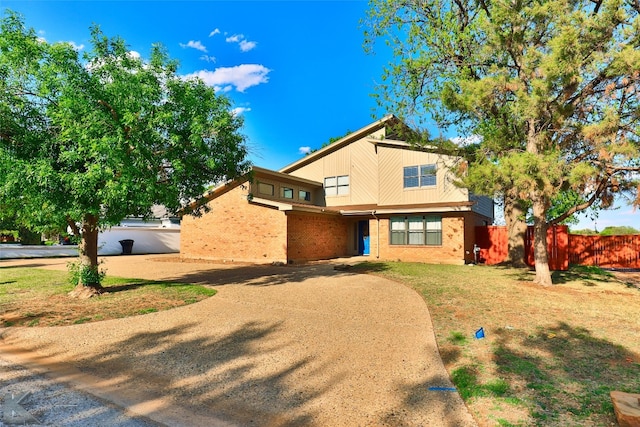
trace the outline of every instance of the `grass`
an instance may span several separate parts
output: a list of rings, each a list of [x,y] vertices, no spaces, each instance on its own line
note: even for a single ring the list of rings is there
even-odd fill
[[[77,324],[138,315],[160,311],[197,302],[214,295],[216,291],[205,286],[188,284],[113,277],[106,277],[103,283],[106,292],[89,300],[78,300],[68,297],[67,293],[73,289],[73,285],[68,284],[68,272],[31,268],[0,267],[0,326],[48,326]]]
[[[615,417],[609,394],[611,390],[639,393],[640,386],[640,288],[619,282],[612,274],[593,267],[581,267],[554,273],[554,287],[546,288],[532,284],[532,274],[528,271],[485,266],[449,266],[390,262],[360,264],[357,270],[381,275],[406,284],[421,294],[429,307],[441,356],[454,383],[476,419],[481,426],[590,426],[615,425]],[[485,329],[485,339],[476,339],[473,333],[481,327]]]

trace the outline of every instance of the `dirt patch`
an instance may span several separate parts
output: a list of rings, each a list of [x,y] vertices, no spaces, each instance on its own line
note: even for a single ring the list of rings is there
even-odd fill
[[[631,272],[621,271],[614,271],[610,272],[616,277],[616,279],[628,286],[632,286],[640,289],[640,272],[636,271]]]

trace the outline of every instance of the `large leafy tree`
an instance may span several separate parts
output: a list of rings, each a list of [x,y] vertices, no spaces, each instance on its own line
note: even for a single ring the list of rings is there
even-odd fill
[[[154,204],[164,204],[171,212],[185,208],[198,210],[206,187],[212,183],[238,176],[248,169],[246,145],[240,131],[243,121],[232,113],[229,100],[198,80],[185,80],[176,74],[177,64],[171,60],[161,46],[153,46],[149,60],[145,61],[129,50],[122,38],[107,38],[98,27],[91,28],[92,50],[82,56],[67,43],[49,43],[38,38],[33,30],[26,28],[21,17],[10,12],[1,22],[0,45],[0,202],[16,212],[20,223],[31,228],[69,225],[82,239],[79,248],[83,285],[99,289],[97,246],[99,230],[132,215],[146,216]]]
[[[392,105],[404,117],[431,117],[442,126],[455,126],[464,134],[483,137],[465,183],[473,190],[491,194],[499,192],[508,196],[509,201],[530,203],[533,214],[536,281],[541,284],[551,284],[546,248],[547,217],[552,200],[564,191],[578,192],[580,202],[572,205],[551,222],[557,222],[596,203],[606,207],[615,191],[631,191],[638,205],[636,175],[640,169],[638,139],[640,63],[640,7],[635,0],[524,0],[502,1],[470,0],[372,0],[368,18],[368,41],[384,36],[395,51],[395,61],[386,69],[381,87],[381,102]]]

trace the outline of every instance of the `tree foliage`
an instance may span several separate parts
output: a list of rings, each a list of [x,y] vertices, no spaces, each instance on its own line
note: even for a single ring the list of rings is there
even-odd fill
[[[603,236],[622,235],[633,235],[640,234],[640,230],[634,228],[629,226],[608,226],[603,229],[599,234]]]
[[[188,204],[201,198],[208,184],[236,177],[248,169],[244,139],[240,131],[243,121],[231,112],[230,101],[200,81],[182,79],[177,73],[177,63],[170,59],[162,46],[154,44],[148,62],[129,49],[119,37],[107,38],[97,26],[91,28],[92,49],[81,56],[69,43],[49,43],[37,37],[33,29],[26,28],[21,17],[9,12],[0,25],[0,203],[17,214],[20,224],[32,228],[69,225],[82,235],[81,256],[84,265],[97,270],[97,232],[101,228],[117,224],[128,215],[149,216],[153,204],[162,204],[174,212],[191,205],[197,211],[202,204]]]
[[[533,207],[536,280],[543,284],[551,284],[546,251],[546,227],[551,201],[563,191],[576,192],[580,197],[550,222],[556,223],[596,203],[606,207],[612,203],[614,192],[631,191],[636,204],[640,204],[637,192],[640,157],[638,139],[640,63],[640,6],[633,0],[516,0],[507,2],[478,0],[372,0],[368,18],[368,41],[384,36],[394,51],[395,61],[385,70],[379,101],[393,105],[402,117],[432,118],[441,126],[454,126],[465,135],[479,135],[482,140],[480,150],[469,168],[465,184],[474,191],[486,194],[510,192],[513,199],[527,201]]]
[[[330,137],[329,140],[321,144],[322,145],[318,148],[311,149],[306,155],[308,155],[315,152],[320,150],[334,143],[335,142],[340,140],[352,133],[352,131],[351,130],[347,130],[345,134],[341,136],[334,137]]]

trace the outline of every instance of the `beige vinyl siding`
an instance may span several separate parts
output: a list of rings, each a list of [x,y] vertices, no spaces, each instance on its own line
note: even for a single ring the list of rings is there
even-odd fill
[[[370,204],[377,203],[377,196],[378,168],[377,164],[376,147],[365,139],[361,139],[348,145],[292,172],[291,175],[321,182],[328,177],[349,176],[349,189],[348,194],[326,196],[326,206],[338,206],[354,204]]]
[[[378,173],[377,156],[375,150],[375,146],[365,140],[361,140],[351,145],[350,155],[351,159],[351,171],[352,193],[350,203],[355,205],[364,204],[377,203],[378,193]]]
[[[403,203],[403,174],[403,150],[383,147],[378,147],[379,169],[379,205],[395,205]]]
[[[459,188],[454,185],[455,176],[448,169],[454,163],[452,157],[408,149],[402,149],[379,146],[378,151],[380,168],[379,173],[380,178],[379,189],[379,205],[390,205],[422,203],[451,202],[468,201],[467,190]],[[411,188],[405,188],[403,179],[404,167],[427,165],[436,165],[436,185]]]

